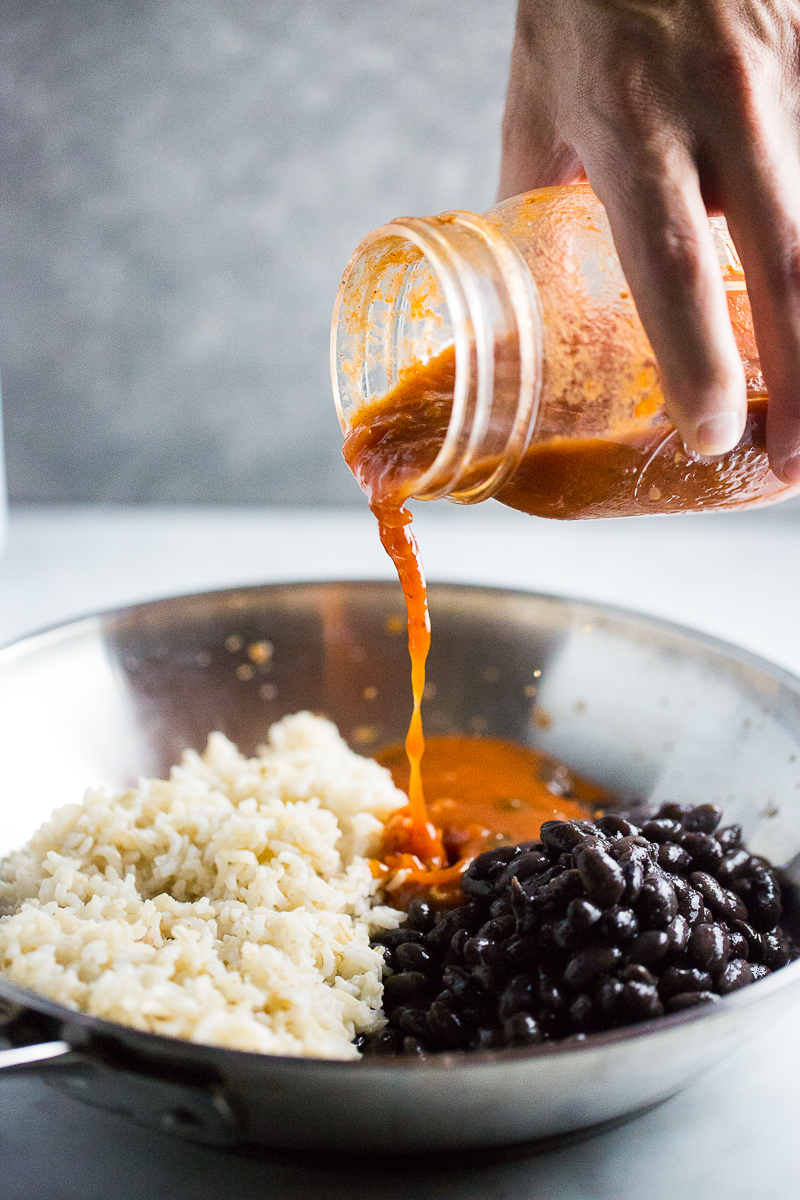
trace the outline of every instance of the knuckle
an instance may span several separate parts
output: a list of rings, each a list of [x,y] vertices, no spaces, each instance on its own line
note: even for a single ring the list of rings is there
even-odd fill
[[[727,101],[738,101],[746,107],[753,94],[757,76],[757,61],[749,47],[737,41],[722,40],[698,51],[693,66],[698,80],[705,83],[707,90],[718,96],[723,94]]]
[[[650,64],[640,56],[630,57],[623,55],[608,62],[597,115],[606,121],[610,119],[618,129],[621,123],[629,135],[641,140],[654,136],[659,130],[661,112],[659,82],[654,78]]]
[[[649,261],[652,277],[659,279],[666,297],[678,301],[697,291],[705,272],[704,259],[696,231],[667,217],[662,225],[649,227],[656,231],[656,237],[647,237],[644,249]]]

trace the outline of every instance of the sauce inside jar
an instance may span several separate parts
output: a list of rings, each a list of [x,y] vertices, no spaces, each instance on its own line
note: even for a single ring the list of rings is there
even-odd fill
[[[495,497],[502,503],[532,515],[561,519],[598,518],[739,507],[777,499],[791,489],[770,472],[766,449],[767,396],[750,396],[745,432],[738,446],[723,457],[703,457],[687,451],[663,413],[654,414],[652,421],[632,420],[603,437],[575,437],[556,434],[533,440],[516,470]],[[455,349],[451,345],[430,361],[402,373],[394,389],[356,414],[344,446],[345,458],[375,507],[401,506],[413,491],[414,484],[433,462],[444,441],[450,419],[455,373]],[[488,476],[497,464],[481,462],[475,466],[475,476]]]

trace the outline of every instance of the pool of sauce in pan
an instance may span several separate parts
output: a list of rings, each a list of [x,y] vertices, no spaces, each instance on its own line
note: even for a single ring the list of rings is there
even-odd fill
[[[421,771],[427,819],[440,834],[444,863],[434,868],[409,852],[414,837],[414,819],[411,808],[401,810],[387,823],[383,845],[383,870],[389,875],[401,871],[408,873],[392,893],[392,902],[401,904],[422,888],[440,904],[459,897],[458,884],[461,873],[477,854],[500,845],[535,840],[543,820],[584,818],[593,814],[606,798],[600,789],[578,778],[564,766],[540,751],[500,739],[462,736],[437,736],[426,739]],[[390,769],[397,788],[409,791],[410,764],[403,744],[390,747],[378,755],[378,761]]]

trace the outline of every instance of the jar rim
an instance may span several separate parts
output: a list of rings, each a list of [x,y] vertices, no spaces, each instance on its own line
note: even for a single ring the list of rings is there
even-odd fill
[[[458,503],[475,503],[496,494],[518,465],[529,444],[537,416],[542,374],[543,344],[542,306],[535,280],[520,251],[492,222],[471,212],[456,210],[433,217],[395,219],[368,234],[352,254],[340,283],[333,312],[330,349],[334,400],[341,427],[346,435],[360,406],[345,408],[339,378],[339,335],[343,312],[351,289],[367,291],[380,277],[381,257],[375,253],[378,246],[395,242],[415,247],[431,267],[445,303],[453,336],[440,349],[455,346],[455,382],[452,407],[446,435],[432,463],[416,478],[411,495],[417,499],[447,498]],[[502,290],[506,318],[511,321],[519,350],[519,394],[502,456],[495,453],[492,470],[487,475],[479,470],[481,447],[490,430],[494,395],[495,330],[473,267],[460,249],[460,242],[488,257],[498,276],[494,282]],[[373,254],[374,266],[363,278],[358,275]]]

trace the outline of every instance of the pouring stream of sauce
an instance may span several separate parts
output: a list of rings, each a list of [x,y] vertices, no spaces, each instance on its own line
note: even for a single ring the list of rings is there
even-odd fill
[[[455,365],[453,353],[446,351],[436,359],[403,375],[397,387],[376,407],[371,405],[363,422],[355,422],[343,446],[345,458],[368,497],[378,523],[381,542],[395,564],[406,601],[413,698],[413,710],[405,745],[408,767],[391,747],[380,760],[392,768],[396,784],[407,789],[409,804],[390,819],[385,830],[380,862],[375,863],[376,872],[385,876],[392,903],[403,905],[415,892],[424,891],[433,901],[444,904],[460,898],[459,877],[481,850],[503,844],[535,839],[544,820],[587,817],[604,797],[599,789],[574,780],[542,753],[499,740],[458,737],[434,739],[435,756],[426,770],[434,801],[433,812],[426,806],[422,762],[425,747],[421,711],[431,634],[424,574],[406,503],[417,480],[436,455],[449,420]]]

